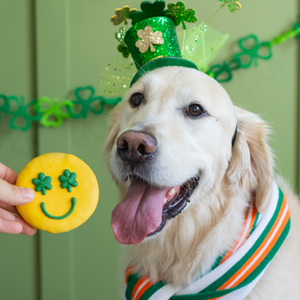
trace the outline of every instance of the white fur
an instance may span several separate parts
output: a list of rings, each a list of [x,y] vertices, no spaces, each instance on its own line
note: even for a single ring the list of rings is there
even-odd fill
[[[136,271],[143,275],[150,275],[152,280],[161,279],[176,285],[185,285],[191,283],[198,277],[208,272],[218,257],[229,249],[237,238],[244,222],[245,214],[251,200],[251,193],[256,190],[256,204],[259,212],[263,213],[268,205],[273,174],[273,164],[272,153],[266,142],[269,127],[257,116],[234,106],[225,90],[213,79],[198,71],[180,67],[167,67],[150,72],[141,78],[128,92],[112,117],[112,124],[105,148],[111,171],[123,197],[128,185],[125,181],[127,175],[116,153],[116,138],[128,130],[146,131],[157,137],[158,149],[154,163],[141,176],[151,185],[169,187],[180,185],[196,174],[200,174],[200,181],[191,198],[191,202],[180,215],[168,223],[160,234],[146,239],[142,243],[125,247],[126,256],[125,266],[134,260]],[[291,212],[291,232],[260,281],[246,299],[300,299],[300,261],[298,257],[300,250],[300,241],[299,237],[300,227],[298,199],[281,179],[277,181],[286,196]],[[184,109],[192,103],[200,103],[207,111],[209,115],[198,119],[191,119],[184,115]],[[144,104],[137,108],[132,108],[128,101],[134,92],[142,92],[145,96]],[[231,149],[231,140],[237,124],[238,130],[235,146]]]

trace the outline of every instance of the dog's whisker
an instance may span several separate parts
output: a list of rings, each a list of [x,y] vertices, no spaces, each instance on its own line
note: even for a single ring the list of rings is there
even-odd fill
[[[144,66],[141,66],[138,62],[134,60],[134,62],[137,66],[138,65],[139,68],[138,73],[138,74],[142,76],[146,74],[146,72],[143,67]]]

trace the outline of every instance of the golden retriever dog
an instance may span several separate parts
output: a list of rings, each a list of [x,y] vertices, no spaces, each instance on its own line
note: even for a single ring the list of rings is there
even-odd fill
[[[127,266],[133,263],[135,272],[141,276],[149,276],[153,282],[161,280],[174,286],[187,287],[195,281],[211,271],[217,259],[229,250],[238,239],[245,221],[245,215],[255,196],[255,205],[259,214],[264,214],[269,206],[274,178],[272,152],[266,141],[269,129],[263,120],[254,114],[234,106],[226,91],[214,79],[199,71],[182,67],[164,67],[150,72],[141,77],[131,88],[112,114],[110,127],[104,150],[112,176],[120,191],[120,202],[112,212],[112,225],[116,239],[125,246],[124,274]],[[275,180],[285,196],[290,212],[291,227],[287,237],[259,280],[245,299],[300,299],[300,210],[297,198],[282,179]]]

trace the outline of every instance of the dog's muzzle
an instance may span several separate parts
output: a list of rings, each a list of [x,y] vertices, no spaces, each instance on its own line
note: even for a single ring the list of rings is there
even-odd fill
[[[148,161],[153,159],[157,148],[157,142],[154,136],[150,135],[150,134],[138,131],[125,131],[117,140],[117,152],[120,158],[132,168],[137,165],[142,164]]]

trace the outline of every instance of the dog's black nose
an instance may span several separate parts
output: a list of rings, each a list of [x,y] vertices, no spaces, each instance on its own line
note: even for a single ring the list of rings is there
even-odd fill
[[[155,138],[149,134],[141,132],[135,131],[125,131],[117,140],[117,152],[121,159],[127,163],[132,166],[139,164],[145,163],[145,162],[153,157],[156,151],[157,147],[157,142]]]

